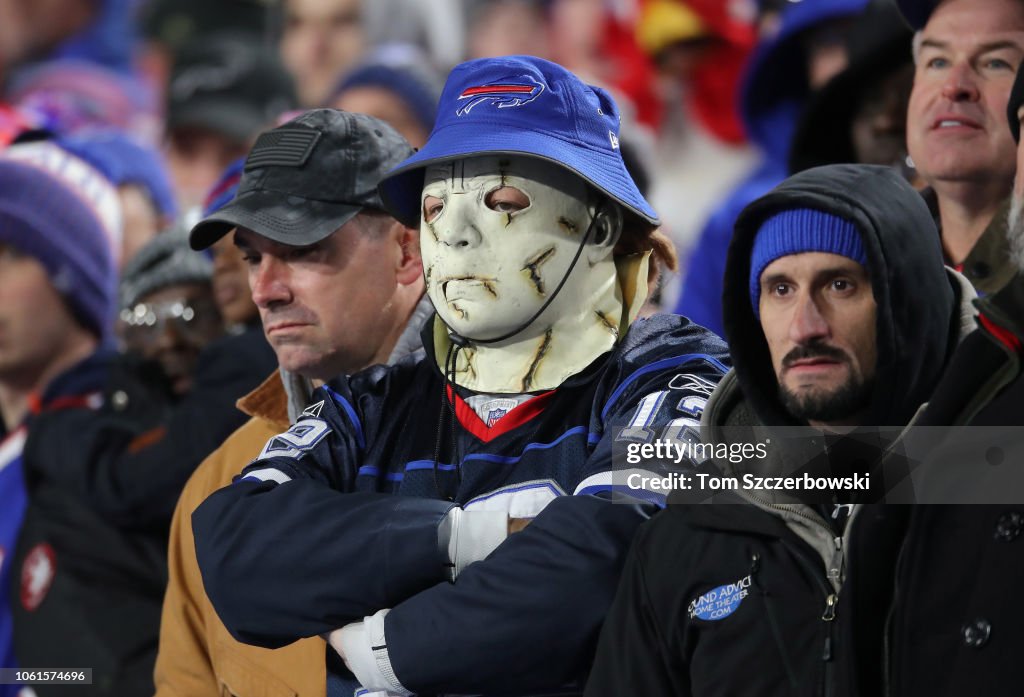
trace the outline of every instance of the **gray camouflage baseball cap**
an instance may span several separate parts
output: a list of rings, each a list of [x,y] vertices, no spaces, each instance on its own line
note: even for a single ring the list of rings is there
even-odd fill
[[[365,208],[384,211],[376,186],[386,173],[415,151],[392,127],[374,117],[332,109],[315,109],[260,135],[246,159],[237,194],[232,201],[194,226],[189,234],[192,249],[206,249],[235,227],[243,227],[274,241],[291,246],[307,246],[326,238]]]

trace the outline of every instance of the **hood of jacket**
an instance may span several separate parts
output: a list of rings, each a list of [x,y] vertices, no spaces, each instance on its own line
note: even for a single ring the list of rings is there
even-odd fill
[[[751,306],[748,281],[753,241],[763,221],[779,211],[797,208],[811,208],[834,214],[852,222],[860,233],[868,260],[868,268],[877,309],[876,326],[877,356],[873,393],[866,426],[905,426],[928,397],[963,333],[961,301],[970,301],[970,290],[944,267],[941,246],[929,211],[919,194],[891,168],[865,165],[831,165],[808,170],[789,178],[765,196],[750,204],[739,216],[727,256],[723,302],[724,326],[735,368],[735,378],[754,421],[770,426],[802,426],[787,413],[777,397],[778,385],[763,330]]]
[[[760,42],[753,53],[742,78],[740,90],[740,110],[745,129],[750,140],[764,150],[769,159],[779,163],[780,169],[784,172],[790,146],[802,107],[811,90],[807,80],[806,53],[804,43],[807,32],[828,22],[854,16],[866,7],[868,0],[807,0],[787,3],[781,18],[781,23],[775,35]]]

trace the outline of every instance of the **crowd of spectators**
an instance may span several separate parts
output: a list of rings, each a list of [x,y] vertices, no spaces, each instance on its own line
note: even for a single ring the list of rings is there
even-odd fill
[[[899,416],[873,425],[924,426],[1019,424],[1018,385],[1024,305],[1024,177],[1017,176],[1024,81],[1015,77],[1024,57],[1024,1],[1002,0],[15,0],[0,3],[0,668],[90,667],[94,682],[79,693],[109,696],[324,695],[339,666],[329,632],[274,650],[247,645],[221,622],[204,590],[191,523],[193,510],[273,445],[336,378],[438,349],[419,334],[433,310],[414,221],[393,216],[375,189],[392,168],[428,145],[454,106],[441,95],[454,68],[476,59],[531,55],[559,65],[617,103],[619,120],[607,134],[639,197],[658,213],[643,250],[620,240],[614,255],[653,251],[648,291],[640,316],[674,312],[727,340],[739,383],[721,380],[754,401],[745,419],[833,423],[775,403],[776,376],[768,370],[772,335],[746,285],[770,201],[800,211],[818,194],[836,200],[863,185],[863,211],[837,205],[845,242],[801,242],[765,262],[837,250],[872,273],[878,314],[889,372],[870,399],[900,406]],[[687,692],[691,679],[711,684],[736,671],[722,659],[706,674],[657,656],[666,646],[693,659],[690,637],[651,647],[669,610],[638,609],[627,593],[645,593],[643,546],[636,548],[612,616],[616,629],[637,640],[628,652],[606,634],[588,694]],[[878,521],[877,535],[917,535],[915,544],[942,558],[920,526],[949,531],[986,525],[965,512],[962,519],[920,516]],[[966,646],[995,630],[950,592],[934,601],[953,607]],[[65,695],[52,686],[0,683],[0,697]],[[641,533],[644,546],[699,524],[679,519]],[[896,671],[909,695],[915,669],[950,657],[937,650]],[[973,558],[989,580],[1005,572],[1005,561],[974,547]],[[699,388],[709,398],[730,359],[723,349]],[[858,653],[848,670],[880,681],[885,670]],[[988,664],[990,694],[1008,694],[1004,666]],[[672,424],[700,429],[701,400]],[[716,403],[715,429],[746,405]],[[765,684],[799,683],[789,665]],[[690,599],[686,589],[660,597],[670,608]],[[825,329],[809,338],[789,338],[800,346],[832,339]],[[879,563],[896,579],[897,547]],[[868,588],[893,604],[896,588]],[[926,298],[942,320],[927,322]],[[946,687],[965,684],[963,666]],[[664,682],[640,677],[663,669]],[[812,232],[833,224],[814,218]]]

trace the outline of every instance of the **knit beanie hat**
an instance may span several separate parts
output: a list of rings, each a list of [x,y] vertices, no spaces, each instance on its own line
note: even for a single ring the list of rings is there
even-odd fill
[[[430,75],[425,66],[386,60],[383,56],[375,62],[367,62],[357,67],[345,76],[338,85],[334,94],[335,98],[356,87],[380,87],[398,96],[428,134],[434,127],[441,90],[435,79]]]
[[[169,172],[161,154],[154,148],[116,131],[102,131],[59,137],[56,142],[60,147],[94,167],[115,186],[136,185],[143,189],[159,215],[169,223],[177,215],[177,206]]]
[[[194,283],[211,283],[213,271],[212,262],[206,254],[192,250],[188,241],[188,233],[191,227],[180,224],[159,234],[145,246],[128,262],[123,270],[120,288],[120,302],[122,308],[131,308],[147,295],[170,286]]]
[[[97,215],[76,193],[52,175],[33,165],[0,158],[0,240],[39,261],[49,274],[52,285],[63,298],[78,321],[101,340],[107,338],[115,310],[116,274],[109,241]]]
[[[92,165],[50,140],[37,140],[13,145],[3,150],[0,157],[26,163],[49,173],[70,190],[80,201],[84,202],[98,219],[106,236],[116,268],[120,267],[123,238],[123,219],[120,199],[116,188],[108,178]]]
[[[830,253],[846,257],[862,265],[867,266],[867,257],[859,231],[853,223],[836,215],[809,208],[797,208],[782,211],[766,219],[759,228],[752,247],[749,282],[749,291],[754,314],[759,318],[760,284],[761,276],[766,267],[783,256],[811,252]]]

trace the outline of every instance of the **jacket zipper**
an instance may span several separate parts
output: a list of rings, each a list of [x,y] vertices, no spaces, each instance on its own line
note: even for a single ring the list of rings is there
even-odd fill
[[[824,646],[822,656],[822,660],[824,664],[824,697],[830,697],[833,692],[833,625],[836,615],[838,599],[838,593],[832,592],[826,597],[826,606],[821,618],[826,624]],[[837,546],[841,546],[841,538],[836,537]]]
[[[832,667],[833,623],[836,616],[839,594],[833,588],[829,580],[822,580],[820,567],[815,564],[811,564],[803,552],[796,550],[796,556],[811,571],[811,575],[819,584],[825,594],[825,606],[821,618],[825,625],[825,637],[822,654],[824,686],[824,697],[830,697],[833,693]],[[747,493],[750,498],[765,506],[804,518],[818,527],[826,530],[834,540],[835,552],[827,578],[841,573],[834,561],[843,554],[842,536],[835,536],[832,530],[815,517],[793,509],[769,502]]]
[[[839,594],[833,590],[831,584],[820,574],[820,569],[814,564],[798,549],[795,555],[804,564],[806,568],[812,571],[812,575],[822,590],[825,597],[825,605],[820,619],[824,622],[825,635],[821,657],[823,664],[823,694],[828,697],[833,693],[832,677],[833,647],[833,623],[836,617]]]

